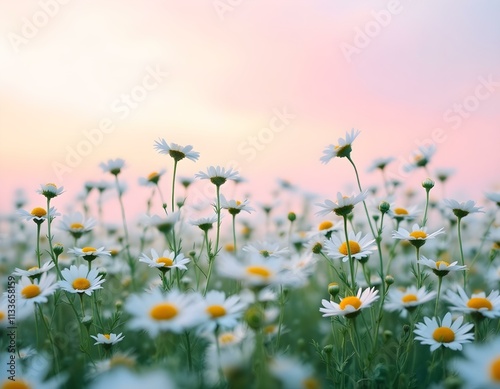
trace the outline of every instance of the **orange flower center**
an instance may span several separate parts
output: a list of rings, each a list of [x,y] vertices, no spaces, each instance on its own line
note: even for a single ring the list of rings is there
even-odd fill
[[[453,330],[448,327],[439,327],[434,330],[433,335],[432,335],[434,340],[441,343],[449,343],[454,341],[455,339],[455,334]]]
[[[437,261],[436,264],[436,268],[440,269],[439,268],[442,263],[443,264],[447,267],[449,266],[449,263],[445,261],[440,260],[442,261]]]
[[[359,253],[361,250],[360,245],[355,241],[349,241],[349,244],[351,255]],[[348,255],[348,251],[346,242],[344,242],[340,245],[339,250],[339,252],[344,255]]]
[[[46,215],[47,213],[45,209],[40,207],[36,207],[32,209],[31,214],[33,216],[38,217],[42,217]]]
[[[173,261],[172,259],[165,257],[160,257],[155,261],[158,263],[162,263],[164,267],[172,266],[174,262]]]
[[[475,298],[471,298],[467,303],[467,306],[470,308],[479,310],[479,309],[483,308],[487,308],[488,310],[492,310],[493,308],[492,304],[488,299],[480,297],[473,297]]]
[[[216,318],[227,315],[226,314],[226,310],[223,306],[219,305],[212,305],[208,307],[207,306],[206,310],[209,315],[213,318]]]
[[[83,249],[82,247],[82,252],[87,253],[92,253],[98,250],[95,249],[97,248],[91,247],[84,247]]]
[[[492,381],[496,383],[500,383],[500,356],[497,356],[493,361],[490,366],[490,376]]]
[[[339,305],[342,310],[346,310],[344,309],[349,305],[353,306],[356,310],[359,309],[362,303],[360,299],[358,297],[354,296],[350,296],[343,298]]]
[[[149,174],[147,178],[149,179],[147,180],[151,180],[155,178],[159,175],[158,172],[153,172]]]
[[[263,278],[267,278],[271,276],[271,272],[266,268],[261,266],[248,266],[246,270],[248,274],[252,275],[256,275],[261,277]]]
[[[156,305],[152,308],[150,312],[150,316],[154,319],[158,321],[165,320],[169,320],[173,318],[178,314],[178,310],[176,306],[172,304],[168,303],[161,303]]]
[[[320,223],[318,227],[318,230],[321,231],[327,230],[333,227],[333,223],[330,221],[324,221]]]
[[[24,298],[29,299],[33,298],[37,296],[41,293],[41,290],[39,286],[34,284],[32,284],[25,287],[21,290],[21,294],[22,294]]]
[[[73,281],[72,285],[74,289],[79,290],[87,290],[91,285],[90,281],[86,278],[77,278]]]
[[[418,230],[416,231],[412,231],[410,234],[410,236],[416,239],[424,239],[428,236],[427,235],[424,231]]]
[[[80,223],[79,223],[75,222],[77,223],[73,223],[70,225],[70,229],[84,229],[84,225]]]
[[[110,338],[110,334],[103,334],[104,337],[109,340]]]
[[[25,381],[21,380],[16,377],[16,381],[5,380],[2,384],[1,388],[4,389],[31,389],[31,386],[26,383]]]
[[[400,208],[394,208],[394,213],[397,215],[407,215],[409,214],[407,210],[403,208],[398,207]]]
[[[402,302],[407,303],[415,301],[418,301],[418,299],[416,295],[414,294],[407,294],[402,297]]]

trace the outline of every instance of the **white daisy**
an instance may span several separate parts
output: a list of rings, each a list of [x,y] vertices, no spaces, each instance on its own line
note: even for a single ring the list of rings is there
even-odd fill
[[[111,256],[111,251],[104,250],[104,246],[99,248],[96,248],[89,246],[81,248],[75,247],[72,249],[68,249],[68,253],[74,254],[78,257],[80,257],[87,261],[91,261],[99,257],[102,258]]]
[[[95,219],[90,218],[85,220],[83,215],[79,212],[77,212],[72,214],[63,216],[58,228],[69,233],[76,239],[80,238],[84,234],[89,232],[95,227],[96,223]]]
[[[197,161],[201,153],[192,150],[194,147],[190,145],[186,146],[182,146],[178,144],[174,143],[168,144],[164,139],[160,139],[155,142],[154,148],[160,153],[163,154],[168,154],[177,162],[185,158],[187,158],[193,161]]]
[[[339,191],[337,194],[337,201],[336,203],[330,200],[325,200],[324,204],[320,203],[314,204],[324,209],[316,213],[315,215],[324,216],[332,212],[339,216],[346,216],[353,211],[355,205],[365,200],[368,195],[368,191],[364,191],[356,195],[349,196],[343,196]]]
[[[209,332],[213,332],[215,328],[230,329],[234,328],[238,324],[243,312],[247,305],[246,303],[241,301],[240,297],[236,295],[226,297],[225,293],[223,291],[211,290],[205,295],[203,302],[200,306],[207,314],[208,320],[200,324],[198,329],[200,333]]]
[[[269,363],[269,369],[272,375],[280,381],[283,388],[292,389],[319,388],[321,387],[320,381],[316,378],[316,374],[313,366],[297,358],[283,355],[276,355]]]
[[[500,205],[500,192],[495,193],[493,192],[488,192],[490,193],[485,193],[485,197],[491,201],[495,202],[499,207]]]
[[[38,189],[37,193],[41,194],[47,198],[48,199],[50,199],[58,196],[64,192],[64,187],[62,187],[58,188],[54,183],[48,183],[44,185],[41,185],[39,191]]]
[[[457,218],[462,218],[472,213],[477,213],[481,212],[482,207],[476,207],[474,201],[470,200],[469,201],[460,203],[455,200],[445,199],[443,201],[446,207],[452,210]]]
[[[198,218],[200,219],[191,220],[188,222],[192,225],[197,226],[203,231],[208,231],[208,230],[213,228],[213,224],[217,222],[217,215],[214,215],[210,217]]]
[[[161,171],[156,171],[152,172],[146,177],[139,177],[138,181],[139,185],[144,186],[154,186],[158,185],[158,183],[162,175],[163,176],[166,172],[165,168],[160,170]]]
[[[498,290],[492,290],[488,296],[486,296],[485,292],[473,293],[470,298],[467,295],[463,289],[459,286],[457,286],[457,292],[450,291],[449,289],[444,297],[451,305],[450,310],[473,314],[478,314],[490,318],[495,318],[500,317],[500,294]]]
[[[401,222],[401,221],[405,220],[410,221],[414,220],[418,215],[420,212],[418,209],[418,207],[414,206],[408,208],[402,207],[397,207],[392,204],[388,212],[389,216],[397,221]]]
[[[248,213],[252,213],[250,212],[255,210],[254,209],[248,205],[248,199],[246,199],[242,202],[237,200],[228,200],[222,195],[220,195],[220,207],[223,209],[227,209],[228,211],[231,215],[235,215],[243,211],[247,212]]]
[[[180,211],[176,211],[171,213],[167,216],[161,217],[157,215],[154,215],[150,217],[146,215],[145,224],[148,226],[154,227],[158,229],[161,233],[167,233],[171,231],[174,227],[176,223],[180,220]]]
[[[177,268],[183,270],[187,270],[186,264],[190,262],[190,259],[185,257],[181,252],[176,256],[174,251],[164,250],[161,256],[157,253],[155,249],[151,249],[151,258],[144,254],[143,252],[138,261],[148,264],[149,267],[156,268],[167,271],[173,268]]]
[[[225,167],[215,166],[217,167],[211,166],[207,168],[207,173],[201,171],[195,174],[195,177],[201,179],[209,179],[214,185],[219,186],[223,185],[227,180],[238,180],[239,176],[238,172],[230,168],[226,171]]]
[[[436,168],[435,171],[435,175],[438,180],[443,183],[448,180],[448,178],[454,174],[455,173],[455,169],[451,168]]]
[[[48,296],[54,294],[59,285],[53,281],[57,280],[55,274],[43,273],[39,280],[36,279],[32,281],[29,277],[23,276],[17,285],[16,290],[20,298],[19,303],[23,304],[44,303],[48,302]]]
[[[390,163],[396,159],[393,157],[388,157],[384,158],[382,157],[374,160],[367,170],[369,172],[371,172],[377,169],[382,170],[384,170],[386,166]]]
[[[49,215],[47,215],[47,211],[43,208],[39,207],[34,207],[31,212],[21,209],[19,209],[16,211],[19,216],[28,221],[32,220],[37,223],[42,223],[49,218],[50,216],[51,220],[60,215],[54,207],[50,207],[49,211]]]
[[[95,268],[89,271],[87,265],[81,265],[79,266],[71,265],[69,269],[63,269],[61,272],[64,279],[58,282],[61,288],[71,293],[84,293],[90,296],[94,290],[97,290],[102,288],[101,284],[105,281]]]
[[[466,359],[456,359],[451,362],[450,366],[464,382],[464,388],[471,389],[488,389],[500,388],[500,337],[497,337],[487,343],[466,345],[463,351],[463,357]]]
[[[311,233],[311,237],[318,233],[324,236],[332,235],[331,234],[331,233],[338,230],[334,222],[333,222],[329,220],[323,220],[323,221],[319,223],[317,227],[317,231],[312,231]]]
[[[289,255],[289,249],[286,247],[281,247],[279,243],[275,242],[262,241],[253,241],[255,242],[249,243],[242,248],[243,251],[253,255],[253,254],[257,254],[265,258],[272,257],[283,257]]]
[[[460,316],[453,321],[451,313],[448,312],[441,321],[435,317],[432,318],[424,317],[424,322],[417,323],[414,332],[417,335],[414,340],[419,340],[422,345],[430,345],[430,351],[432,352],[442,346],[455,350],[462,350],[462,344],[470,342],[474,340],[474,334],[469,332],[473,327],[474,325],[469,323],[462,325],[463,321],[463,316]]]
[[[411,311],[418,306],[435,298],[436,292],[432,291],[428,292],[424,286],[418,289],[414,286],[411,286],[405,289],[391,288],[388,293],[387,299],[384,305],[384,309],[390,312],[396,311],[400,311],[402,317],[407,317],[407,311]]]
[[[407,240],[416,247],[420,247],[425,244],[426,240],[430,239],[434,239],[438,235],[444,233],[444,228],[440,228],[440,229],[430,234],[427,234],[426,227],[421,227],[415,223],[412,227],[412,231],[410,232],[404,228],[400,228],[396,231],[393,231],[392,236],[394,239],[398,239]]]
[[[345,316],[349,318],[354,317],[362,311],[360,310],[370,307],[379,298],[377,290],[373,287],[372,288],[368,288],[363,291],[360,287],[356,295],[357,296],[346,296],[338,303],[324,299],[322,299],[322,303],[323,307],[318,310],[323,313],[323,317],[336,316]]]
[[[361,261],[371,255],[377,249],[377,245],[373,245],[376,239],[370,239],[369,235],[362,236],[362,231],[355,234],[351,231],[348,234],[351,257]],[[347,242],[339,238],[335,235],[332,235],[330,240],[325,240],[325,247],[327,255],[333,259],[341,258],[343,262],[347,262],[349,258]]]
[[[52,260],[43,264],[41,268],[37,266],[32,267],[26,270],[21,269],[19,268],[15,268],[15,271],[11,274],[18,276],[35,277],[41,274],[46,272],[54,267],[55,265],[52,261]]]
[[[136,330],[146,330],[152,338],[156,337],[160,331],[170,331],[176,333],[180,333],[197,325],[207,319],[207,313],[202,309],[199,295],[184,293],[174,289],[163,295],[159,289],[155,288],[151,293],[135,294],[129,297],[123,308],[133,317],[128,322],[129,328]]]
[[[121,169],[125,166],[125,162],[122,158],[118,158],[116,159],[109,159],[106,163],[102,162],[99,165],[105,174],[106,173],[108,172],[116,176],[121,172]]]
[[[110,346],[115,344],[123,340],[124,338],[121,333],[117,335],[117,334],[112,333],[106,334],[102,334],[100,333],[96,335],[98,336],[91,335],[91,339],[92,337],[97,342],[93,344],[96,345],[101,344]]]
[[[336,145],[331,144],[324,149],[323,153],[324,155],[319,160],[324,164],[328,163],[332,159],[336,157],[349,157],[352,150],[351,145],[358,135],[359,135],[360,131],[358,130],[351,129],[351,132],[346,132],[345,138],[338,138],[338,144]]]
[[[435,152],[436,152],[436,147],[433,145],[427,147],[421,146],[417,148],[419,149],[413,152],[413,156],[414,160],[409,164],[404,165],[403,168],[404,171],[409,172],[419,167],[423,167],[427,166]]]
[[[436,261],[429,259],[422,255],[418,261],[418,263],[422,264],[430,268],[437,276],[441,277],[447,275],[451,271],[458,271],[467,270],[467,266],[457,265],[458,261],[450,263],[442,260]]]
[[[171,389],[177,387],[173,380],[165,371],[165,369],[159,370],[147,371],[147,373],[138,373],[129,369],[128,367],[121,366],[115,369],[112,369],[102,374],[98,375],[96,379],[87,386],[90,389],[107,389],[116,387],[122,389],[151,388],[160,388]]]

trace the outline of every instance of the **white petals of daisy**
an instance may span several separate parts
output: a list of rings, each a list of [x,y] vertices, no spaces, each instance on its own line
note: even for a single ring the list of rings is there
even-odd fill
[[[193,150],[193,146],[190,145],[186,146],[182,146],[178,144],[174,143],[168,144],[164,139],[160,139],[155,142],[154,148],[160,153],[163,154],[168,154],[177,162],[185,158],[195,161],[199,159],[200,153]]]
[[[102,288],[101,284],[106,281],[99,275],[97,270],[93,269],[89,271],[87,265],[82,265],[78,266],[72,265],[69,269],[65,269],[61,271],[64,280],[59,281],[59,285],[62,289],[72,293],[77,293],[81,294],[84,293],[90,296],[94,290],[97,290]]]
[[[23,276],[17,285],[16,289],[20,298],[18,302],[22,305],[38,303],[45,303],[48,301],[48,297],[54,293],[58,287],[54,282],[56,278],[54,274],[43,273],[39,280],[30,280],[30,277]]]
[[[161,256],[153,249],[151,249],[151,258],[144,253],[140,256],[139,261],[148,264],[149,267],[156,268],[168,269],[177,268],[183,270],[187,270],[186,264],[190,262],[190,258],[185,258],[182,253],[175,255],[175,252],[167,250],[164,250]]]
[[[320,160],[323,164],[327,164],[330,160],[336,157],[349,157],[352,150],[351,145],[358,135],[359,135],[360,131],[358,130],[351,129],[351,131],[346,133],[345,138],[338,138],[338,144],[336,145],[331,144],[326,147]]]
[[[337,194],[337,203],[330,200],[325,200],[324,204],[320,203],[314,204],[324,209],[317,212],[316,215],[321,216],[327,215],[332,212],[339,216],[346,216],[353,211],[355,205],[365,200],[368,195],[368,191],[364,191],[356,195],[349,196],[343,196],[339,191]]]
[[[117,175],[121,172],[121,169],[125,166],[125,162],[122,158],[119,158],[115,159],[110,159],[106,162],[101,162],[99,165],[103,171],[105,173],[109,173],[108,172],[116,176]]]
[[[355,296],[346,296],[338,303],[324,299],[322,301],[323,308],[318,309],[323,313],[323,317],[336,316],[345,316],[349,318],[356,316],[361,310],[370,307],[379,298],[377,290],[373,287],[363,290],[360,288]]]
[[[396,311],[400,311],[402,317],[407,317],[407,310],[411,310],[420,305],[433,299],[436,295],[436,291],[426,291],[425,286],[418,289],[414,286],[411,286],[405,289],[391,288],[388,293],[387,299],[384,305],[384,309],[390,312]]]
[[[469,201],[460,203],[455,200],[447,199],[443,200],[446,207],[450,208],[458,219],[467,216],[468,214],[475,213],[483,212],[481,207],[476,207],[474,201],[470,200]]]
[[[417,262],[431,269],[437,275],[442,277],[446,275],[450,272],[457,271],[467,270],[467,266],[457,265],[458,261],[455,261],[451,263],[442,260],[436,261],[429,259],[422,255]]]
[[[451,305],[450,309],[453,311],[457,311],[465,313],[471,313],[478,314],[485,317],[492,318],[500,317],[500,294],[498,290],[492,290],[487,297],[485,292],[473,293],[470,298],[467,295],[461,286],[457,286],[457,292],[450,291],[449,289],[444,297]]]
[[[407,240],[415,246],[420,246],[424,244],[426,240],[430,239],[434,239],[438,235],[444,233],[444,228],[440,228],[440,229],[428,235],[426,227],[421,227],[417,224],[413,224],[411,232],[403,228],[399,228],[397,231],[393,231],[392,236],[394,239],[398,239]]]
[[[121,333],[117,335],[117,334],[112,333],[106,334],[100,334],[100,333],[95,336],[91,335],[91,337],[97,342],[93,344],[96,345],[100,344],[105,345],[113,345],[123,340],[124,338]]]
[[[470,342],[474,340],[474,334],[469,332],[473,328],[473,324],[463,324],[463,316],[460,316],[453,321],[451,313],[448,312],[441,321],[434,317],[431,319],[424,316],[424,323],[421,322],[416,324],[416,328],[414,332],[417,335],[414,340],[419,340],[424,345],[430,345],[430,351],[432,352],[442,346],[455,350],[462,350],[462,344]]]
[[[374,245],[375,239],[370,239],[369,235],[362,236],[362,232],[354,234],[351,230],[348,235],[349,239],[349,245],[351,257],[360,260],[368,257],[378,248]],[[324,246],[329,257],[333,259],[341,258],[343,262],[347,262],[349,258],[348,254],[349,254],[346,240],[339,239],[336,235],[332,235],[330,240],[326,240]]]
[[[239,173],[231,168],[227,170],[223,167],[218,166],[214,167],[215,166],[211,166],[207,168],[207,172],[200,171],[200,172],[195,174],[195,177],[201,179],[207,179],[211,181],[214,185],[219,186],[223,184],[228,180],[234,180],[236,181],[240,179]]]

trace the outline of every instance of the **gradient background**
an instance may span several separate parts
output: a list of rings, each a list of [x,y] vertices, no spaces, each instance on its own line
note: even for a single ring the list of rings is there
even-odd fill
[[[28,209],[45,203],[35,192],[42,183],[53,182],[66,188],[66,193],[53,203],[60,209],[73,202],[86,180],[112,179],[97,166],[109,158],[123,157],[128,164],[120,178],[130,186],[125,202],[132,208],[150,192],[138,187],[137,178],[166,167],[171,174],[172,160],[154,151],[153,144],[158,137],[184,145],[190,144],[202,155],[197,163],[186,160],[179,163],[179,175],[190,175],[211,165],[236,165],[248,182],[241,191],[252,192],[255,200],[266,200],[279,177],[324,197],[333,197],[336,192],[354,189],[354,174],[347,160],[334,159],[327,166],[318,162],[324,148],[353,127],[362,131],[355,142],[352,155],[359,168],[364,186],[381,182],[379,173],[366,174],[366,169],[376,157],[394,156],[397,160],[387,167],[389,176],[409,182],[416,187],[427,175],[422,169],[402,176],[400,166],[439,127],[442,135],[429,169],[451,167],[457,170],[449,182],[449,196],[461,201],[469,199],[484,202],[483,191],[499,191],[500,89],[500,3],[496,1],[375,1],[362,3],[333,0],[193,0],[164,1],[98,0],[74,1],[1,1],[0,5],[0,133],[1,213],[12,210],[15,188],[24,188],[30,197]],[[65,158],[103,118],[109,118],[115,126],[61,181],[54,172],[54,163],[65,163]],[[159,67],[169,74],[126,115],[112,108],[117,100],[142,83],[148,69]],[[273,133],[258,150],[249,145],[249,137],[258,136],[282,107],[295,116],[281,132]],[[481,77],[498,82],[480,101],[475,96]],[[465,102],[469,103],[468,118],[446,116],[446,112]],[[346,56],[342,49],[360,42],[361,31],[369,32],[357,52]],[[15,40],[35,21],[40,26],[26,42]],[[163,183],[168,198],[169,173]],[[48,5],[52,16],[43,16]]]

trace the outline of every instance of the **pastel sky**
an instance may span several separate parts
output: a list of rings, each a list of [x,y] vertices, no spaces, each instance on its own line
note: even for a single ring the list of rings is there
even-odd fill
[[[449,194],[458,200],[484,201],[484,191],[499,191],[500,142],[500,3],[494,0],[392,1],[351,2],[338,0],[143,0],[85,0],[1,1],[0,5],[0,146],[1,212],[11,211],[15,188],[24,188],[30,197],[30,206],[38,205],[35,191],[41,183],[53,182],[66,188],[65,201],[72,203],[86,180],[111,179],[98,168],[99,163],[111,158],[124,158],[128,164],[121,178],[130,185],[130,204],[139,190],[137,178],[165,167],[171,174],[172,160],[153,151],[154,140],[161,138],[183,145],[191,144],[201,155],[199,162],[182,161],[178,168],[181,175],[190,175],[211,165],[235,166],[248,181],[244,190],[257,192],[256,198],[264,198],[276,185],[276,178],[286,179],[307,191],[320,193],[323,198],[333,197],[337,191],[352,191],[355,184],[352,168],[345,159],[335,159],[325,166],[319,162],[323,149],[354,127],[362,131],[354,143],[352,156],[359,168],[364,185],[381,183],[379,174],[365,172],[375,158],[392,156],[397,159],[388,167],[388,175],[417,185],[427,176],[423,170],[406,175],[401,170],[419,144],[431,142],[438,146],[429,170],[442,167],[457,169],[449,184]]]

